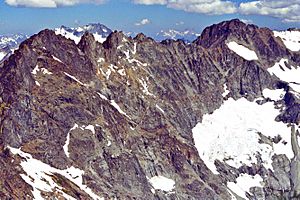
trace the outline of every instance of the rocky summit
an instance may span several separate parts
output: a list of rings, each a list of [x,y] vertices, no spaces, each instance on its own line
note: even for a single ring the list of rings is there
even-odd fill
[[[283,36],[266,28],[245,24],[238,20],[231,20],[207,27],[194,42],[187,44],[180,40],[165,40],[159,43],[141,33],[133,38],[125,36],[122,32],[112,32],[103,43],[98,42],[91,33],[85,32],[78,44],[51,30],[44,30],[24,41],[14,53],[0,64],[0,199],[155,199],[225,200],[230,199],[300,199],[300,150],[298,140],[298,125],[300,118],[300,95],[299,80],[300,52],[287,45],[289,31]],[[258,119],[252,124],[247,121]]]

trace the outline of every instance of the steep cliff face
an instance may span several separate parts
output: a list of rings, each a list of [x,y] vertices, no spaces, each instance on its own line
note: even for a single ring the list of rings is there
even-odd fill
[[[268,170],[258,164],[251,167],[235,169],[218,160],[220,174],[215,174],[205,164],[195,145],[192,130],[205,114],[211,114],[230,98],[236,99],[243,98],[252,101],[263,96],[264,89],[284,88],[287,96],[280,101],[285,108],[279,118],[287,122],[298,123],[297,96],[288,83],[268,71],[277,62],[284,58],[294,65],[299,66],[299,53],[288,50],[279,38],[274,37],[272,31],[232,20],[207,28],[199,38],[190,45],[181,41],[165,40],[160,44],[140,33],[134,38],[127,37],[121,32],[112,32],[103,44],[96,41],[92,34],[86,33],[77,44],[49,30],[44,30],[22,43],[19,49],[2,64],[0,70],[0,110],[1,114],[0,133],[0,173],[1,199],[29,199],[42,197],[49,200],[53,197],[71,199],[227,199],[236,198],[227,183],[243,173],[249,174],[253,168],[258,169],[250,175],[260,174],[258,170]],[[245,59],[229,48],[228,42],[235,42],[255,51],[258,59],[252,60]],[[273,184],[269,184],[267,189],[262,192],[266,198],[281,198],[282,194],[289,195],[293,191],[292,187],[278,189],[278,193],[271,196]],[[285,167],[289,169],[289,159],[281,155],[278,162],[286,160]],[[255,198],[262,193],[253,191],[247,198]],[[263,97],[260,104],[271,100]],[[224,84],[229,93],[224,96]],[[276,177],[271,173],[263,173],[270,177]],[[286,173],[288,182],[292,178]]]

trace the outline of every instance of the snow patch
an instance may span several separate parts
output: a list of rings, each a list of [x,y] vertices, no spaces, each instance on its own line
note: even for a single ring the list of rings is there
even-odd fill
[[[90,130],[94,135],[95,133],[95,127],[93,125],[89,125],[83,128],[86,130]]]
[[[3,60],[6,55],[6,53],[4,52],[0,52],[0,61]]]
[[[286,47],[287,48],[292,51],[299,51],[300,49],[300,31],[274,31],[274,35],[275,37],[279,37],[281,38],[283,42]]]
[[[252,50],[251,50],[248,48],[233,41],[228,43],[227,44],[228,48],[233,51],[240,56],[246,60],[250,61],[253,60],[258,60],[257,54]]]
[[[222,94],[223,97],[226,97],[230,92],[228,89],[227,85],[228,84],[224,83],[223,88],[224,88],[224,92]]]
[[[142,79],[139,79],[140,84],[142,85],[143,93],[145,93],[145,94],[150,96],[154,96],[154,94],[150,93],[148,89],[148,85],[146,81],[145,82],[144,78],[140,78]],[[148,81],[148,78],[147,79]]]
[[[74,167],[73,166],[69,168],[63,170],[57,169],[48,165],[44,163],[39,160],[35,159],[29,154],[24,152],[19,149],[8,147],[13,154],[17,154],[26,159],[21,162],[22,167],[27,174],[21,174],[22,179],[33,187],[33,193],[34,199],[43,199],[41,195],[41,191],[50,192],[54,191],[55,189],[62,193],[62,195],[68,199],[75,199],[65,193],[62,187],[57,184],[50,176],[56,173],[61,175],[76,185],[93,199],[98,200],[104,200],[104,199],[95,194],[90,188],[83,184],[83,177],[84,171]]]
[[[270,99],[275,101],[280,100],[284,97],[285,93],[284,89],[278,89],[274,90],[268,89],[264,89],[263,92],[263,96],[267,98],[271,98]]]
[[[125,116],[130,119],[131,119],[120,107],[114,100],[110,100],[104,95],[98,92],[97,93],[100,97],[101,98],[105,100],[110,102],[110,103],[114,108],[118,110],[119,113]]]
[[[35,83],[37,86],[41,86],[39,82],[37,81],[35,81]]]
[[[218,174],[214,162],[217,159],[237,168],[245,164],[249,166],[253,163],[257,163],[256,157],[257,153],[261,154],[263,165],[268,169],[272,169],[272,162],[271,157],[275,154],[285,154],[289,159],[293,158],[293,152],[291,146],[291,139],[290,130],[283,122],[277,122],[274,120],[280,112],[274,108],[273,102],[269,102],[259,106],[256,102],[250,102],[243,98],[236,100],[229,98],[220,108],[214,111],[214,113],[204,115],[202,122],[197,124],[192,130],[196,148],[200,156],[208,167],[213,173]],[[279,143],[270,145],[263,143],[259,143],[260,138],[259,133],[267,137],[269,136],[273,138],[279,135],[283,138]]]
[[[126,74],[125,69],[119,69],[117,72],[122,76],[126,76]]]
[[[34,75],[37,75],[38,72],[42,72],[42,74],[46,75],[50,75],[53,73],[51,72],[45,68],[41,68],[41,70],[37,64],[31,73]]]
[[[151,178],[150,177],[149,181],[152,186],[155,190],[161,190],[167,192],[168,192],[172,191],[175,187],[175,181],[171,179],[167,178],[163,176],[155,176]]]
[[[103,58],[99,58],[97,61],[98,63],[105,62],[105,59]]]
[[[250,188],[253,187],[262,187],[261,181],[262,183],[263,179],[259,175],[251,176],[247,174],[242,174],[236,179],[236,183],[232,182],[228,182],[227,185],[230,190],[239,196],[245,199],[249,199],[246,196],[246,192],[250,193],[249,192]]]
[[[63,147],[65,153],[68,158],[69,158],[69,153],[68,148],[70,140],[70,133],[73,129],[74,130],[79,127],[76,123],[69,131],[67,135],[66,141],[64,146]]]
[[[78,83],[83,86],[86,86],[86,84],[85,84],[80,81],[75,77],[65,72],[64,73],[64,74]]]
[[[160,112],[165,113],[164,111],[160,106],[156,104],[156,107]]]
[[[61,63],[63,62],[58,58],[52,55],[52,58],[57,61]]]
[[[98,43],[103,43],[106,39],[107,38],[102,36],[102,35],[95,33],[93,35],[96,41],[100,42]]]

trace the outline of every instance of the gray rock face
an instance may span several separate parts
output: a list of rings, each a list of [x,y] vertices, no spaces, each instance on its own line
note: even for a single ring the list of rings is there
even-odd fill
[[[251,101],[262,96],[262,90],[266,88],[278,88],[282,82],[276,77],[269,74],[266,69],[284,56],[297,64],[298,53],[289,52],[278,38],[274,38],[270,30],[244,24],[235,20],[207,28],[201,36],[191,44],[169,40],[158,43],[142,34],[138,35],[134,38],[127,37],[121,32],[112,32],[103,44],[96,42],[92,34],[85,33],[77,45],[72,41],[49,30],[44,30],[22,43],[19,49],[0,66],[0,111],[1,115],[0,128],[0,168],[5,170],[0,172],[1,199],[33,199],[32,188],[20,175],[27,173],[22,163],[31,160],[19,154],[13,154],[11,149],[20,148],[24,152],[58,170],[64,170],[72,166],[84,171],[83,182],[95,194],[106,199],[231,199],[226,183],[234,180],[241,173],[265,175],[266,188],[254,188],[249,198],[254,199],[282,199],[295,190],[291,183],[290,162],[287,158],[281,155],[274,157],[274,172],[269,172],[261,166],[245,167],[233,169],[219,162],[220,175],[213,174],[206,166],[199,156],[192,137],[192,129],[205,113],[211,113],[223,104],[223,86],[226,81],[231,96],[235,99],[244,97]],[[44,198],[63,197],[63,193],[77,199],[93,199],[89,193],[66,177],[57,172],[50,174],[57,187],[40,193]],[[228,39],[234,39],[253,47],[258,53],[260,59],[256,61],[246,61],[230,50],[224,42]],[[173,191],[154,189],[150,179],[156,176],[163,176],[175,182]],[[253,34],[243,34],[247,30],[252,30]],[[222,37],[216,41],[215,37],[219,36],[219,30]],[[268,41],[262,44],[256,40]],[[226,26],[226,34],[221,32]],[[287,110],[291,107],[286,102]]]

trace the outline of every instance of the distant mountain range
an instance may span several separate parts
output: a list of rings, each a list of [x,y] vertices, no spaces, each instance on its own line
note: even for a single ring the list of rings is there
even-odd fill
[[[15,34],[13,35],[6,35],[0,36],[0,61],[7,55],[12,53],[17,47],[18,49],[19,44],[23,41],[28,38],[28,36],[24,34]]]
[[[81,38],[84,34],[86,32],[92,33],[94,35],[95,39],[101,43],[105,41],[108,36],[113,31],[104,25],[99,23],[93,23],[87,25],[76,27],[78,28],[72,28],[64,26],[55,29],[55,33],[58,34],[65,36],[66,38],[74,40],[76,44],[79,43],[79,42]]]
[[[200,36],[200,33],[194,32],[196,31],[188,30],[188,29],[183,31],[171,29],[167,30],[162,30],[158,33],[156,34],[155,38],[158,42],[159,41],[167,39],[171,39],[175,40],[179,39],[183,40],[188,43],[189,43],[197,39],[198,36]]]
[[[113,31],[106,26],[100,23],[90,23],[90,24],[79,26],[75,28],[64,26],[64,25],[59,28],[55,28],[54,30],[57,35],[61,35],[67,38],[73,40],[77,45],[84,34],[86,32],[92,33],[96,41],[103,43],[106,39]],[[186,43],[190,43],[197,39],[201,34],[195,31],[187,29],[185,30],[168,29],[166,30],[162,30],[156,34],[152,36],[156,41],[161,41],[169,39],[176,40],[182,40],[186,42]],[[0,35],[0,62],[6,57],[11,54],[14,50],[18,48],[19,44],[29,37],[28,35],[24,34],[12,34],[10,35]],[[295,42],[290,40],[295,40],[299,41],[300,46],[300,30],[295,28],[291,28],[286,31],[274,31],[275,36],[281,36],[286,43]],[[125,35],[135,37],[136,34],[130,32]],[[292,38],[288,37],[292,34]]]

